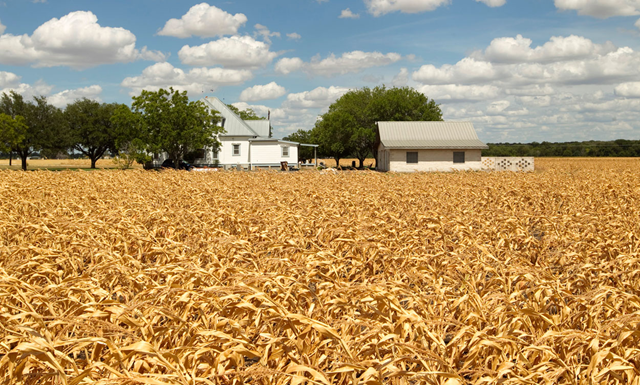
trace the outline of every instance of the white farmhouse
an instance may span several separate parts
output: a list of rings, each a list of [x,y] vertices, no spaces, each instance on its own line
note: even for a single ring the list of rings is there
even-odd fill
[[[212,149],[205,150],[205,159],[199,159],[194,163],[216,164],[222,167],[240,167],[248,169],[253,169],[257,167],[280,167],[281,162],[286,162],[291,165],[297,164],[299,143],[277,139],[271,137],[271,126],[269,120],[243,120],[224,103],[216,97],[207,97],[201,100],[210,108],[218,112],[222,119],[219,124],[226,132],[218,136],[221,145],[217,152]]]
[[[378,149],[378,170],[402,172],[427,171],[478,170],[483,169],[481,154],[481,149],[488,149],[487,145],[480,141],[471,122],[436,122],[419,121],[415,122],[377,122],[380,142]]]
[[[288,165],[293,166],[298,164],[299,143],[279,139],[271,138],[271,126],[269,120],[243,120],[218,98],[212,97],[207,97],[202,100],[208,108],[217,111],[222,120],[217,124],[226,130],[216,138],[221,143],[217,149],[211,148],[201,149],[194,162],[194,166],[211,166],[229,168],[241,168],[250,170],[263,167],[281,167],[282,162],[287,162]],[[154,166],[159,167],[166,158],[166,153],[156,156],[153,162]]]

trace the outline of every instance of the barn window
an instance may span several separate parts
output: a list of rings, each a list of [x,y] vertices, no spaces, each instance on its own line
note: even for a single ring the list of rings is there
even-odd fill
[[[465,152],[454,152],[453,155],[453,163],[465,163]]]
[[[282,149],[282,157],[289,157],[289,147],[287,146],[283,146]]]
[[[406,162],[409,164],[417,164],[418,162],[418,152],[407,152],[406,155]]]
[[[233,144],[233,156],[240,156],[240,144]]]

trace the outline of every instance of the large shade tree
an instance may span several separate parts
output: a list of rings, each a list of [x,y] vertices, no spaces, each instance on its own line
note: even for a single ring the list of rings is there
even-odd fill
[[[64,150],[69,147],[69,136],[64,123],[64,119],[62,111],[48,103],[45,96],[34,97],[33,101],[25,101],[23,96],[13,91],[8,94],[4,92],[0,99],[0,113],[4,113],[14,119],[18,116],[24,117],[25,128],[22,140],[18,143],[14,144],[13,149],[21,159],[21,165],[23,170],[27,170],[27,160],[33,154],[39,151],[46,151],[50,153],[55,153]]]
[[[151,159],[146,150],[146,145],[149,139],[141,115],[133,112],[127,105],[119,105],[115,110],[111,118],[115,137],[115,145],[117,156],[120,161],[122,168],[130,168],[134,161],[143,164]]]
[[[216,111],[212,111],[201,101],[189,101],[186,91],[182,93],[169,87],[169,90],[148,91],[144,90],[139,96],[133,98],[132,111],[139,116],[141,126],[144,131],[147,144],[147,150],[152,153],[158,153],[165,152],[177,168],[187,153],[207,147],[211,147],[219,144],[216,135],[223,132],[223,128],[216,125],[220,118]]]
[[[112,152],[116,152],[116,133],[113,124],[111,120],[115,110],[118,108],[118,104],[105,104],[84,98],[75,101],[67,106],[64,114],[69,128],[69,132],[72,140],[72,148],[88,157],[91,161],[91,168],[96,169],[96,162],[104,156],[108,151]]]
[[[27,130],[25,119],[21,116],[12,117],[4,113],[0,113],[0,151],[4,152],[8,152],[12,151],[14,147],[21,143],[24,139],[25,134]]]
[[[328,111],[316,125],[312,135],[319,145],[322,152],[335,158],[339,153],[354,156],[359,159],[359,166],[362,167],[364,161],[369,155],[377,159],[377,148],[379,144],[376,122],[383,121],[437,121],[442,120],[442,113],[438,104],[423,94],[410,87],[399,87],[388,88],[383,85],[372,89],[366,87],[349,91],[330,106]],[[339,147],[340,153],[336,151]],[[340,144],[335,143],[340,140]]]

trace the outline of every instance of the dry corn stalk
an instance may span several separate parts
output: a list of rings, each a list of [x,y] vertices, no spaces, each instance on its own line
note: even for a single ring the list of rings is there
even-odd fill
[[[0,172],[0,377],[5,384],[446,384],[640,384],[640,217],[640,162],[633,160],[540,160],[537,173],[470,173],[401,175],[372,173],[215,173],[119,171],[77,172]]]

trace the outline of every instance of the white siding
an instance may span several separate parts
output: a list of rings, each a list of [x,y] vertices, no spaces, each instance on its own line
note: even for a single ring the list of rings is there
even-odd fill
[[[287,144],[275,142],[252,142],[251,155],[251,163],[254,165],[278,165],[283,161],[287,161],[290,165],[298,163],[298,149],[297,145]],[[285,157],[282,156],[282,147],[286,146],[289,146],[289,156]]]
[[[458,170],[482,170],[481,154],[481,150],[387,150],[380,153],[388,153],[388,167],[385,171],[407,172],[424,171],[433,171],[444,172]],[[406,152],[418,152],[418,163],[406,164]],[[465,152],[465,163],[453,163],[453,152]]]
[[[219,163],[225,165],[234,165],[238,164],[245,165],[249,164],[250,147],[248,137],[220,137],[219,139],[222,145],[218,155]],[[240,144],[240,156],[234,156],[233,154],[233,144]]]

